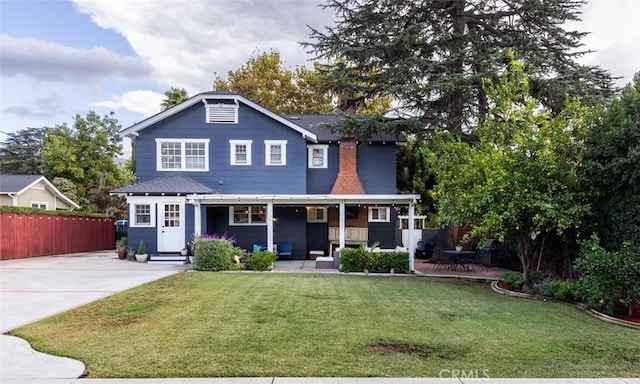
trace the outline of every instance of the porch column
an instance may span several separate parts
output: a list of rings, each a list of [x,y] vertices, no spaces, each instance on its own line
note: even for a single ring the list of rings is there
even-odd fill
[[[272,201],[267,203],[266,208],[267,235],[267,249],[271,251],[273,251],[274,242],[273,239],[273,231],[274,227],[273,218],[273,203]]]
[[[341,249],[345,247],[345,214],[346,210],[345,207],[345,203],[343,200],[339,205],[339,248]],[[331,249],[330,252],[332,251]]]
[[[408,246],[409,254],[409,270],[413,273],[415,270],[415,262],[414,258],[415,254],[415,249],[416,245],[414,239],[414,227],[415,229],[414,216],[415,204],[412,202],[409,203],[408,222],[408,236],[409,248]]]
[[[195,202],[197,203],[194,203],[194,231],[195,235],[201,234],[202,232],[202,224],[201,211],[201,207],[200,203]]]

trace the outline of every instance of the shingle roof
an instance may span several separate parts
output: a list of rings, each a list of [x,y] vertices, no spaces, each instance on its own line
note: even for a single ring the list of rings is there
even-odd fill
[[[173,175],[154,179],[124,187],[112,190],[111,193],[142,194],[200,194],[213,194],[218,192],[183,175]]]
[[[0,175],[0,193],[17,193],[21,191],[25,188],[33,183],[37,180],[43,177],[42,175]]]
[[[334,114],[335,115],[311,114],[313,115],[282,115],[287,119],[315,134],[317,137],[319,142],[325,142],[342,140],[340,136],[334,133],[326,126],[339,122],[339,116]],[[407,141],[403,135],[397,136],[389,134],[380,134],[372,136],[369,140],[372,141],[377,141],[402,142]]]

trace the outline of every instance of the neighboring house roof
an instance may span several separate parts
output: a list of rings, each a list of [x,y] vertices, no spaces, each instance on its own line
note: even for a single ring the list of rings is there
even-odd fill
[[[11,195],[20,195],[34,185],[42,181],[52,193],[72,207],[77,209],[81,207],[62,193],[43,175],[0,175],[0,194]]]
[[[317,137],[318,142],[329,142],[341,140],[342,138],[338,135],[332,132],[328,125],[339,123],[340,117],[334,114],[332,115],[314,114],[308,115],[282,115],[287,119],[314,133]],[[368,141],[383,142],[381,141],[398,142],[405,142],[406,138],[402,135],[395,136],[390,134],[373,135]]]
[[[302,126],[273,112],[246,98],[235,93],[226,91],[212,91],[198,94],[181,103],[159,113],[120,131],[123,136],[137,136],[137,132],[174,115],[198,103],[206,104],[208,100],[227,100],[232,99],[242,103],[285,125],[301,134],[306,139],[317,143],[317,136]]]
[[[149,180],[109,191],[112,194],[145,194],[156,195],[163,194],[167,195],[178,194],[216,194],[216,191],[183,175],[172,175]]]

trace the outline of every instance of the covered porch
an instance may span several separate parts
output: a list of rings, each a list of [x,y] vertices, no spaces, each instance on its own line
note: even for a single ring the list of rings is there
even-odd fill
[[[274,249],[275,242],[274,237],[274,207],[282,207],[293,206],[310,207],[325,206],[337,208],[338,216],[338,224],[335,230],[335,244],[330,245],[341,249],[347,246],[349,242],[349,226],[347,226],[347,207],[351,205],[403,207],[407,207],[409,217],[413,218],[415,211],[415,204],[419,201],[420,195],[384,195],[348,194],[340,195],[336,194],[320,195],[273,195],[227,194],[195,194],[186,196],[186,203],[194,205],[194,230],[196,234],[203,233],[203,207],[220,207],[238,205],[244,205],[249,206],[260,205],[265,207],[266,245],[268,249]],[[416,240],[410,237],[407,241],[406,248],[408,248],[410,260],[410,270],[414,271],[414,255]],[[413,224],[413,219],[408,221]]]

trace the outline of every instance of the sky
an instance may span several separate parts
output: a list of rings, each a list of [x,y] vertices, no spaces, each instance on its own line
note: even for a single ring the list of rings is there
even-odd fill
[[[75,114],[85,115],[92,110],[103,116],[113,110],[120,124],[125,128],[159,112],[164,93],[172,87],[185,88],[190,96],[211,90],[216,76],[225,77],[228,71],[238,69],[253,55],[274,50],[279,52],[286,68],[301,65],[311,66],[312,56],[298,43],[309,40],[309,26],[321,30],[335,18],[332,12],[319,6],[324,0],[4,0],[0,0],[0,141],[6,140],[6,134],[28,128],[72,124]],[[640,71],[640,0],[590,0],[583,9],[582,22],[569,26],[590,33],[583,41],[586,47],[596,52],[582,58],[583,64],[598,65],[619,77],[616,84],[623,86],[632,80],[634,73]]]

